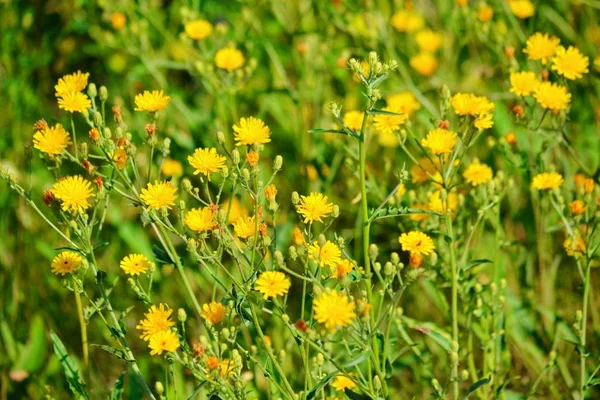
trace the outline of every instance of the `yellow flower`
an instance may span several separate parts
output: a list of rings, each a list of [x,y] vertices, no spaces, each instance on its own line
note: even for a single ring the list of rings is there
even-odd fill
[[[90,108],[91,106],[91,102],[89,98],[84,94],[80,92],[67,92],[60,95],[62,96],[58,98],[58,102],[59,108],[72,113],[77,112],[81,113]]]
[[[264,192],[266,199],[270,201],[274,201],[276,196],[278,192],[276,187],[274,184],[270,184],[265,188]]]
[[[440,190],[437,190],[429,196],[427,207],[430,211],[436,212],[441,214],[445,214],[448,208],[452,213],[457,210],[459,200],[457,194],[453,191],[447,194],[447,200],[442,201]]]
[[[405,32],[409,33],[419,31],[424,25],[424,21],[423,17],[417,14],[412,11],[406,10],[400,10],[392,15],[390,22],[395,29],[400,32]]]
[[[386,99],[387,106],[391,109],[396,109],[410,117],[413,113],[421,108],[421,104],[417,100],[413,93],[408,91],[401,92],[389,95]]]
[[[147,257],[141,254],[130,254],[122,259],[120,263],[120,267],[125,273],[130,275],[135,276],[145,273],[151,269],[152,264],[147,258]]]
[[[312,245],[309,246],[308,253],[309,258],[315,262],[319,264],[320,268],[321,267],[325,266],[334,268],[341,260],[341,251],[338,246],[331,242],[328,239],[324,245],[320,246],[318,242],[314,241]]]
[[[399,146],[399,142],[398,138],[394,132],[390,131],[391,132],[383,132],[379,133],[378,138],[378,142],[381,146],[389,148],[393,148]]]
[[[241,51],[237,49],[228,47],[218,50],[215,56],[215,63],[218,68],[224,69],[228,71],[232,71],[240,68],[245,64],[245,59]]]
[[[57,123],[54,127],[46,127],[45,129],[37,131],[33,137],[33,141],[34,147],[42,152],[47,154],[50,156],[54,156],[60,154],[71,142],[69,134],[61,124]]]
[[[142,331],[142,335],[140,336],[144,341],[148,341],[157,333],[168,330],[171,327],[175,325],[175,322],[171,321],[170,318],[173,311],[172,309],[165,308],[165,304],[160,303],[158,307],[154,305],[151,306],[147,313],[144,314],[144,320],[143,318],[135,328]]]
[[[570,203],[570,207],[571,211],[574,215],[578,215],[583,213],[587,210],[587,206],[585,204],[582,200],[575,200]]]
[[[561,174],[554,172],[545,172],[539,174],[534,177],[532,183],[531,187],[535,189],[542,190],[556,189],[561,186],[564,180]]]
[[[299,204],[296,207],[297,212],[304,218],[304,223],[311,223],[315,221],[323,222],[322,218],[326,217],[332,213],[334,209],[333,203],[328,203],[328,197],[320,193],[313,192],[308,196],[301,196]]]
[[[351,379],[344,375],[338,374],[335,378],[332,384],[332,387],[338,391],[343,392],[344,392],[346,388],[351,389],[356,388],[357,386],[355,382]]]
[[[178,161],[170,158],[166,158],[163,162],[161,166],[161,173],[167,177],[172,177],[170,176],[177,177],[183,175],[183,168],[182,163]]]
[[[586,244],[579,232],[575,232],[575,241],[573,241],[573,238],[569,237],[564,241],[563,245],[567,254],[568,255],[573,257],[578,258],[585,255],[587,249]]]
[[[439,49],[442,45],[443,37],[441,33],[433,31],[429,29],[426,29],[419,32],[415,35],[415,39],[421,51],[426,52],[433,53]]]
[[[52,190],[55,198],[61,201],[61,207],[63,211],[71,210],[74,213],[78,212],[81,213],[85,211],[90,205],[87,198],[95,196],[92,192],[90,181],[85,180],[82,176],[77,175],[75,176],[69,176],[61,179],[53,185]]]
[[[246,239],[255,235],[256,224],[255,221],[255,217],[242,216],[233,224],[235,233],[238,237],[242,239]]]
[[[435,247],[433,240],[429,236],[424,233],[420,231],[410,231],[410,232],[401,234],[398,240],[402,247],[402,250],[409,252],[413,254],[415,253],[423,255],[429,255],[434,251]]]
[[[510,79],[511,87],[510,92],[515,94],[518,96],[525,96],[529,95],[534,92],[537,87],[540,83],[535,73],[527,71],[523,71],[521,72],[514,72],[510,74]]]
[[[578,48],[571,46],[566,49],[562,46],[558,46],[556,50],[555,55],[552,59],[552,70],[555,70],[559,74],[571,80],[582,78],[583,74],[588,73],[589,59],[580,52]]]
[[[528,18],[534,15],[535,11],[535,7],[533,3],[529,0],[511,0],[509,3],[510,10],[517,18],[524,19]]]
[[[451,153],[453,149],[457,142],[457,135],[455,132],[451,131],[441,128],[435,128],[428,133],[426,137],[421,140],[421,145],[427,148],[434,154],[439,155],[449,153]]]
[[[557,112],[568,108],[571,99],[571,95],[568,91],[566,87],[548,82],[543,82],[538,85],[533,96],[542,107]]]
[[[216,148],[199,148],[194,151],[193,155],[187,157],[191,166],[195,168],[194,175],[201,173],[207,177],[210,182],[211,173],[217,172],[225,168],[226,158],[218,154]]]
[[[163,110],[167,107],[170,102],[171,98],[164,94],[163,90],[155,90],[151,92],[146,90],[141,94],[136,94],[134,101],[136,106],[135,111],[141,111],[154,112],[158,111]]]
[[[344,294],[336,290],[323,292],[318,298],[314,299],[313,307],[315,320],[324,324],[326,328],[332,331],[340,327],[344,327],[352,323],[355,317],[355,304]]]
[[[464,177],[471,185],[476,186],[486,183],[492,179],[493,174],[492,169],[488,166],[477,161],[469,165],[465,171],[463,175]]]
[[[523,52],[528,55],[529,60],[540,60],[545,65],[549,59],[553,56],[560,42],[559,38],[538,32],[527,38],[527,45]]]
[[[150,338],[149,347],[151,350],[150,355],[160,355],[164,352],[175,352],[180,346],[179,338],[177,336],[173,331],[169,330],[165,330],[157,333]]]
[[[456,114],[463,116],[469,115],[473,115],[473,105],[476,101],[476,95],[469,93],[456,93],[450,100],[451,105]]]
[[[482,22],[486,22],[490,21],[493,17],[494,13],[493,8],[486,4],[483,4],[483,5],[479,7],[477,14],[478,19]]]
[[[233,127],[236,144],[237,146],[244,145],[263,144],[271,142],[270,135],[271,133],[269,127],[265,125],[263,121],[254,117],[247,118],[241,118],[238,125],[234,125]]]
[[[426,52],[421,52],[415,56],[411,57],[409,61],[410,66],[414,69],[420,74],[424,76],[429,76],[433,74],[436,70],[438,66],[438,62],[436,57],[432,53]]]
[[[346,126],[351,130],[355,132],[359,132],[361,130],[364,118],[364,113],[357,111],[348,111],[343,116],[343,121]]]
[[[81,256],[77,253],[72,251],[64,251],[54,257],[51,263],[51,270],[54,274],[59,275],[63,275],[70,274],[76,271],[81,264],[83,260]]]
[[[215,225],[214,218],[216,213],[209,207],[200,208],[193,208],[186,213],[184,220],[185,225],[190,229],[194,231],[199,233],[211,230]]]
[[[201,40],[206,38],[211,35],[213,28],[211,23],[203,19],[197,19],[186,24],[184,28],[187,35],[189,37],[196,40]]]
[[[201,317],[212,324],[215,325],[221,322],[225,316],[227,309],[222,303],[213,301],[212,302],[203,304],[202,308]]]
[[[351,260],[347,259],[341,259],[335,266],[333,269],[332,277],[334,277],[339,280],[340,279],[347,275],[352,271],[354,267],[354,263]]]
[[[176,193],[177,189],[172,186],[168,181],[158,181],[158,180],[153,183],[148,183],[146,188],[142,188],[140,198],[149,210],[152,209],[159,210],[163,207],[170,209],[173,207],[177,198]]]
[[[120,30],[126,25],[127,19],[125,14],[120,12],[113,12],[111,15],[111,23],[112,27],[116,30]]]
[[[299,227],[295,227],[292,234],[293,240],[295,245],[298,246],[302,246],[306,244],[302,231]]]
[[[72,92],[79,92],[85,89],[87,85],[88,81],[89,73],[82,73],[80,70],[72,74],[66,75],[59,79],[57,85],[55,85],[56,97],[60,97],[67,93]]]
[[[223,378],[227,378],[231,377],[236,374],[235,373],[235,363],[233,360],[229,359],[224,359],[220,362],[219,363],[219,367],[218,365],[220,376]]]
[[[398,109],[395,109],[390,107],[386,107],[382,110],[397,114],[398,115],[382,114],[376,114],[374,117],[374,121],[373,125],[375,129],[378,133],[385,134],[392,134],[396,131],[400,129],[401,125],[405,123],[408,118],[408,115],[403,113]]]
[[[287,294],[291,284],[289,278],[281,272],[277,271],[266,271],[261,274],[255,282],[254,289],[263,294],[265,300],[281,296]]]
[[[426,182],[430,179],[428,173],[431,175],[435,175],[440,168],[440,162],[436,159],[432,161],[428,157],[424,157],[418,160],[418,164],[413,164],[410,169],[411,181],[414,184],[420,184]]]

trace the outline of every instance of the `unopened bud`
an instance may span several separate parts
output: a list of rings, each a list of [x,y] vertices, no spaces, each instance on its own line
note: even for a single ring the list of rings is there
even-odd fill
[[[181,322],[185,322],[187,318],[187,314],[185,310],[183,308],[179,308],[178,311],[178,320]]]
[[[91,83],[88,85],[87,92],[88,96],[92,99],[96,97],[98,93],[97,90],[95,83]]]
[[[99,97],[102,102],[105,102],[108,98],[108,91],[106,87],[107,86],[101,86],[99,89]]]

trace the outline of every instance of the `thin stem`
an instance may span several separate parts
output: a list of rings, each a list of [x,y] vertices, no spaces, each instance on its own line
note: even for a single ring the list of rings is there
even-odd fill
[[[584,284],[583,306],[582,311],[582,316],[580,334],[580,343],[581,347],[580,352],[580,399],[584,400],[587,385],[586,382],[586,348],[585,350],[586,342],[587,316],[589,295],[591,283],[590,280],[591,263],[588,258],[586,268]]]
[[[450,239],[449,247],[451,263],[451,287],[451,306],[453,350],[451,351],[456,353],[456,360],[452,360],[452,370],[453,396],[454,400],[459,398],[458,364],[458,338],[459,334],[458,323],[458,275],[456,258],[454,246],[455,241],[452,222],[451,213],[448,202],[446,208],[446,219],[447,233]]]
[[[78,285],[76,285],[74,289],[77,310],[80,327],[81,338],[82,342],[82,350],[83,354],[84,364],[87,368],[89,365],[89,351],[88,346],[87,327],[84,316],[83,311],[82,303]]]
[[[73,117],[71,114],[71,123],[72,131],[73,143],[75,158],[78,159],[78,150],[76,133],[74,123]]]

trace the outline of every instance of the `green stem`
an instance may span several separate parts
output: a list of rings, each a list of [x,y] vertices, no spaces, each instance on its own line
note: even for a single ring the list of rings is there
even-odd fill
[[[76,133],[74,123],[73,117],[71,114],[71,123],[72,131],[73,143],[75,158],[78,159],[78,150]]]
[[[87,368],[89,365],[89,352],[88,348],[87,327],[84,316],[80,292],[79,293],[79,288],[76,284],[74,290],[77,310],[80,327],[80,331],[81,335],[84,364]]]
[[[456,352],[456,360],[452,361],[452,375],[451,375],[453,386],[453,398],[458,400],[459,396],[458,365],[458,353],[459,349],[458,344],[459,331],[458,326],[458,275],[456,258],[454,246],[455,240],[454,235],[450,208],[447,202],[446,209],[446,219],[447,233],[450,239],[449,247],[451,262],[451,306],[452,328],[452,337],[453,341],[452,346],[452,352]]]
[[[589,295],[591,283],[590,280],[591,263],[588,258],[587,263],[584,284],[584,293],[583,300],[582,317],[580,333],[580,342],[581,346],[580,355],[580,399],[584,400],[587,385],[586,382],[586,348],[585,350],[586,342],[587,316]]]

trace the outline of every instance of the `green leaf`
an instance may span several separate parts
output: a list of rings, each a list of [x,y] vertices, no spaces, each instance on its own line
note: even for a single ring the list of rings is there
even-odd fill
[[[53,343],[54,351],[58,357],[61,364],[67,381],[71,390],[75,396],[76,399],[81,400],[88,400],[89,396],[85,388],[85,385],[79,375],[78,369],[69,356],[64,345],[57,335],[51,330],[50,336]]]
[[[115,356],[120,359],[127,360],[125,353],[121,350],[116,349],[110,346],[106,345],[91,344],[91,346],[96,347],[109,353]]]
[[[122,397],[124,390],[124,381],[125,373],[122,373],[116,381],[114,386],[109,395],[109,400],[120,400]]]
[[[371,400],[371,398],[365,395],[356,393],[351,390],[347,388],[344,391],[344,392],[349,399],[354,400]]]
[[[314,129],[308,130],[308,133],[312,133],[310,134],[317,133],[335,133],[347,135],[347,132],[343,129],[330,129],[316,128]]]
[[[487,259],[478,259],[470,261],[465,265],[464,270],[465,271],[466,271],[474,267],[479,265],[488,263],[492,263],[492,261]]]
[[[46,339],[44,324],[41,315],[35,314],[32,319],[29,330],[29,335],[28,340],[25,346],[22,350],[18,361],[16,364],[15,369],[24,370],[33,373],[41,369],[45,362],[47,347],[47,337]]]
[[[308,392],[306,396],[306,400],[311,400],[315,398],[319,391],[333,379],[338,373],[339,372],[332,372],[323,378]]]
[[[371,115],[378,115],[376,114],[383,115],[390,115],[401,116],[405,114],[388,111],[383,110],[379,109],[371,109],[373,110],[368,110],[367,113]]]
[[[489,378],[484,378],[472,384],[468,389],[465,395],[465,399],[466,399],[479,388],[489,383],[492,380]]]
[[[196,388],[193,393],[189,396],[187,400],[192,400],[197,396],[200,391],[208,382],[209,381],[205,381],[196,387]]]

